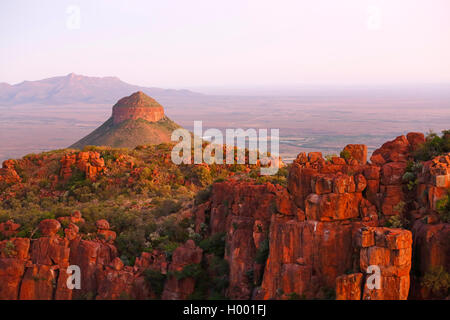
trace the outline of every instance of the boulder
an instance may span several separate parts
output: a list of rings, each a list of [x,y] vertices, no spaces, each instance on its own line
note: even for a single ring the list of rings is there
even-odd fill
[[[45,236],[54,236],[58,232],[61,227],[61,225],[59,221],[52,219],[48,219],[41,221],[39,225],[39,229],[42,235]]]
[[[109,230],[110,228],[109,222],[107,220],[103,219],[96,221],[96,227],[100,230]]]
[[[343,150],[343,152],[349,155],[350,159],[352,159],[356,160],[359,164],[364,165],[367,163],[367,146],[362,144],[348,144]]]
[[[420,146],[424,144],[426,140],[424,135],[423,133],[415,132],[411,132],[406,135],[407,139],[410,145],[411,151],[416,151]]]
[[[408,158],[410,154],[410,145],[408,139],[402,135],[391,141],[384,143],[381,148],[374,151],[371,158],[371,162],[378,165],[382,165],[385,162],[407,162]]]

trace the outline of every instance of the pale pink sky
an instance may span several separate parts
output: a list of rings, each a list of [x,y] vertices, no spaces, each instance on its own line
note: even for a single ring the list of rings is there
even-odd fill
[[[235,86],[250,86],[317,85],[437,83],[450,83],[450,0],[280,0],[276,1],[256,0],[238,0],[216,1],[209,0],[121,1],[103,0],[65,1],[1,0],[0,5],[0,82],[16,83],[25,80],[34,80],[71,73],[100,76],[112,75],[134,84],[165,87]],[[80,11],[80,25],[73,20],[77,7]],[[67,8],[76,4],[75,11]]]

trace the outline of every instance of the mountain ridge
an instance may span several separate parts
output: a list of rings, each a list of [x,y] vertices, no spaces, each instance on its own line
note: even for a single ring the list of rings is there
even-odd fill
[[[29,103],[50,104],[91,103],[113,103],[122,97],[128,95],[133,92],[140,91],[156,98],[168,97],[201,96],[202,94],[183,89],[179,90],[173,89],[166,89],[155,87],[147,87],[130,84],[125,82],[114,76],[100,77],[95,77],[80,75],[73,73],[63,76],[58,76],[32,81],[24,81],[13,85],[3,82],[0,83],[0,104],[6,105],[25,104]]]

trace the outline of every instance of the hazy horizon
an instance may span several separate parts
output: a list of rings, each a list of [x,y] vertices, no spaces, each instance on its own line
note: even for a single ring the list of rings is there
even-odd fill
[[[288,0],[232,0],[225,2],[205,0],[130,1],[126,3],[118,0],[65,0],[57,1],[6,0],[0,2],[0,82],[15,84],[74,74],[92,77],[117,77],[126,84],[103,80],[102,85],[94,86],[92,81],[79,82],[75,79],[60,79],[51,85],[0,86],[1,127],[0,159],[22,156],[27,153],[66,147],[92,131],[110,116],[112,106],[118,99],[144,87],[163,105],[168,116],[182,126],[188,127],[196,120],[203,120],[206,127],[236,127],[279,128],[284,141],[280,150],[288,158],[303,150],[321,150],[335,153],[347,143],[366,143],[371,151],[384,142],[408,131],[447,130],[450,117],[450,2],[446,0],[320,0],[314,1]],[[186,96],[165,89],[186,89],[210,96]]]
[[[237,85],[221,86],[218,85],[202,86],[167,87],[163,89],[185,89],[204,94],[217,95],[258,96],[300,96],[304,94],[314,94],[326,96],[330,94],[342,95],[355,94],[368,94],[376,92],[380,92],[394,94],[416,93],[450,94],[450,82],[446,83],[410,83],[388,84],[319,84],[313,85],[309,84],[263,85],[249,85],[235,86]],[[71,73],[62,75],[60,74],[41,79],[27,79],[14,83],[9,83],[0,79],[0,84],[4,83],[13,86],[19,85],[26,82],[37,82],[54,78],[63,77],[67,77],[71,75],[93,78],[116,78],[128,84],[139,86],[142,84],[127,82],[115,75],[89,75],[72,72]]]

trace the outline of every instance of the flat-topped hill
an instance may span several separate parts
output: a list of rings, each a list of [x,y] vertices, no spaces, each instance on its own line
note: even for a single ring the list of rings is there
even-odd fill
[[[141,119],[146,120],[150,122],[156,122],[164,118],[164,110],[162,106],[154,99],[148,96],[141,91],[139,91],[129,96],[121,99],[113,106],[112,119],[113,117],[113,123],[117,124],[127,120],[134,120]]]
[[[148,96],[141,91],[139,91],[121,99],[113,106],[112,116],[97,129],[71,146],[73,148],[82,148],[87,145],[119,147],[133,148],[139,145],[150,144],[157,144],[169,142],[172,132],[180,126],[165,116],[163,107],[154,99]]]

